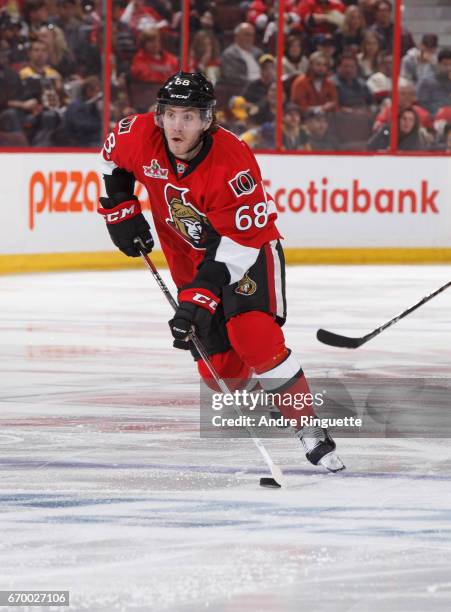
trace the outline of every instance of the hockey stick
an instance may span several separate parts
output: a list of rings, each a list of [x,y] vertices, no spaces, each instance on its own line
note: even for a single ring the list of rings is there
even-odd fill
[[[337,347],[353,349],[359,347],[381,333],[383,331],[421,306],[437,295],[451,286],[451,280],[435,291],[425,297],[408,309],[402,312],[386,323],[363,337],[357,338],[340,335],[320,328],[317,332],[317,339],[321,342],[328,345]]]
[[[142,258],[149,269],[173,310],[177,309],[178,305],[164,281],[152,261],[143,249],[144,246],[139,238],[134,240],[140,252]],[[259,438],[255,436],[251,429],[246,426],[245,427],[248,432],[250,437],[261,454],[275,481],[276,485],[281,486],[284,480],[284,477],[280,468],[274,462],[263,444]],[[207,352],[203,344],[193,332],[190,337],[195,347],[211,374],[213,378],[223,394],[227,394],[231,393],[225,382],[221,379],[210,360]],[[233,402],[233,407],[236,413],[240,417],[244,417],[240,420],[245,423],[246,421],[240,408]]]

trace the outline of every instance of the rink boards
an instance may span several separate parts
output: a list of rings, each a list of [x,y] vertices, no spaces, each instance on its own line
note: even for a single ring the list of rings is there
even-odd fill
[[[278,211],[278,226],[283,236],[288,262],[307,263],[435,263],[451,261],[451,188],[449,181],[451,162],[448,157],[342,156],[268,155],[258,156],[265,183]],[[4,217],[0,229],[0,272],[129,266],[131,261],[113,250],[102,220],[96,213],[98,197],[102,194],[102,182],[96,153],[9,153],[2,156],[3,175],[14,179],[2,181],[0,192]],[[150,216],[150,203],[141,185],[137,185],[137,192],[146,214]],[[156,262],[164,263],[161,254]]]

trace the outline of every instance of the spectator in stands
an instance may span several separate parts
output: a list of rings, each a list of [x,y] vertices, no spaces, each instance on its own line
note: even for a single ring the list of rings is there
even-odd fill
[[[49,12],[45,0],[30,0],[24,4],[24,16],[28,29],[28,34],[33,33],[38,31],[42,25],[48,24],[49,19]]]
[[[401,79],[398,86],[398,103],[400,111],[410,108],[414,109],[420,120],[421,126],[429,130],[432,129],[432,120],[428,111],[422,107],[416,104],[416,94],[414,85],[405,79]],[[391,120],[391,99],[387,99],[384,104],[383,107],[377,116],[373,127],[373,131],[377,131],[385,124],[390,124]]]
[[[386,99],[391,97],[392,87],[392,70],[393,56],[385,52],[381,52],[378,59],[378,71],[371,75],[367,81],[367,85],[372,95],[375,102],[379,104]]]
[[[244,98],[249,102],[256,104],[262,101],[265,97],[271,84],[275,82],[276,72],[275,58],[269,54],[262,54],[258,61],[260,68],[260,78],[248,83],[243,92]]]
[[[331,135],[329,129],[328,115],[320,109],[311,108],[307,113],[305,120],[305,130],[308,137],[307,148],[314,151],[335,151],[339,149],[339,146],[337,142]]]
[[[257,32],[261,33],[261,37],[266,43],[265,37],[271,36],[271,32],[268,32],[268,27],[273,28],[273,25],[269,26],[277,21],[277,11],[274,0],[253,0],[248,7],[246,15],[246,21],[254,26]]]
[[[255,115],[258,110],[258,108],[251,104],[242,96],[232,96],[229,101],[227,110],[224,119],[221,123],[225,128],[237,135],[244,133],[249,128],[249,118],[251,114]]]
[[[427,139],[421,131],[419,118],[413,108],[408,108],[400,112],[398,119],[398,138],[397,149],[403,151],[411,151],[424,150],[429,147]],[[368,142],[367,149],[372,151],[387,150],[390,145],[390,135],[391,133],[390,126],[386,124],[375,133]]]
[[[402,59],[400,74],[403,77],[416,84],[418,81],[427,77],[433,76],[434,72],[434,68],[437,62],[438,38],[436,34],[426,34],[421,38],[420,48],[412,47]]]
[[[116,70],[117,77],[128,74],[134,56],[136,52],[136,40],[130,27],[125,23],[121,22],[118,18],[114,19],[114,13],[117,13],[122,10],[120,4],[121,0],[116,0],[113,6],[112,37],[112,46],[115,54]]]
[[[27,136],[30,146],[36,146],[49,147],[54,145],[54,136],[61,123],[61,119],[64,109],[61,104],[60,95],[55,86],[56,82],[54,79],[46,78],[36,79],[29,79],[29,85],[33,80],[33,84],[39,83],[40,91],[39,98],[31,98],[27,97],[25,101],[27,111],[22,118],[24,130]],[[31,92],[28,88],[28,97]]]
[[[437,140],[443,140],[444,132],[446,126],[451,124],[451,105],[439,109],[434,118],[433,125],[436,135]]]
[[[381,49],[380,39],[376,33],[370,30],[365,32],[362,44],[362,51],[357,56],[361,76],[366,79],[367,79],[378,70],[378,59]]]
[[[255,29],[251,24],[245,23],[241,23],[234,29],[234,42],[223,51],[220,61],[221,71],[220,83],[226,85],[232,86],[236,88],[238,93],[250,82],[260,77],[260,67],[258,63],[258,59],[262,53],[261,49],[254,46],[255,38]]]
[[[376,11],[375,16],[375,23],[371,26],[371,30],[375,32],[380,38],[382,49],[392,53],[393,51],[394,24],[393,23],[392,16],[393,8],[390,0],[378,0],[375,6]],[[409,31],[402,29],[401,32],[401,55],[404,56],[410,48],[414,47],[415,45],[413,38]]]
[[[85,40],[89,39],[92,43],[96,43],[99,33],[102,29],[102,15],[103,7],[102,0],[80,0],[82,9],[81,16],[83,24],[81,28]]]
[[[26,91],[26,97],[34,97],[38,98],[42,95],[41,86],[41,79],[53,81],[56,89],[60,91],[62,84],[62,79],[60,74],[53,68],[49,64],[49,54],[47,44],[39,40],[35,40],[31,45],[29,51],[29,63],[20,70],[19,74]]]
[[[305,150],[308,139],[306,134],[301,125],[301,109],[295,104],[289,103],[284,106],[282,125],[282,148],[285,150]]]
[[[258,30],[264,30],[268,22],[276,17],[277,13],[276,9],[274,5],[274,0],[253,0],[247,3],[246,21],[254,26]]]
[[[22,130],[19,111],[22,103],[22,84],[17,72],[11,69],[9,65],[9,46],[6,40],[0,40],[0,146],[5,146],[13,144],[20,146],[26,146],[27,142]]]
[[[102,96],[102,92],[99,79],[95,75],[85,79],[82,85],[79,98],[69,104],[64,117],[64,126],[67,137],[68,146],[85,147],[94,147],[99,145],[101,139],[102,125],[102,108],[101,104]]]
[[[329,34],[317,34],[312,39],[313,50],[320,52],[326,57],[329,71],[330,74],[334,71],[336,51],[337,51],[337,45],[335,39],[335,37]]]
[[[282,126],[282,150],[306,150],[308,138],[306,133],[301,127],[301,114],[298,106],[290,103],[284,107]],[[276,145],[276,128],[274,122],[266,122],[259,126],[252,128],[241,134],[240,138],[249,145],[252,149],[273,149]]]
[[[82,29],[82,33],[84,41],[77,53],[77,73],[82,77],[93,75],[100,75],[102,70],[102,61],[104,54],[104,48],[103,44],[104,30],[100,23],[96,22],[99,16],[93,12],[85,14],[86,22]]]
[[[49,57],[49,64],[53,67],[65,78],[70,76],[76,72],[75,58],[68,46],[63,32],[59,27],[52,24],[48,24],[41,27],[37,32],[37,39],[45,43],[47,46]]]
[[[337,90],[338,100],[340,110],[346,112],[360,112],[367,113],[371,104],[374,102],[371,93],[364,80],[358,77],[358,66],[357,59],[352,55],[343,54],[338,62],[337,73],[332,78]]]
[[[430,76],[425,76],[419,81],[417,91],[417,96],[419,104],[427,109],[433,116],[442,107],[451,105],[451,48],[445,48],[440,51],[438,55],[438,62],[434,73]]]
[[[154,8],[144,0],[130,0],[119,20],[126,24],[131,28],[133,32],[138,33],[142,31],[147,31],[151,29],[156,29],[167,28],[169,25],[168,21]]]
[[[255,149],[267,150],[275,148],[275,127],[274,122],[268,122],[250,129],[242,134],[241,133],[240,139],[244,141],[250,148]]]
[[[282,60],[282,71],[284,77],[289,77],[293,75],[306,74],[308,67],[308,59],[304,53],[303,42],[300,34],[296,33],[291,33],[286,37],[285,44],[285,51]]]
[[[150,82],[163,83],[167,78],[178,70],[178,59],[170,53],[162,49],[161,44],[159,31],[156,28],[141,32],[138,52],[134,56],[131,67],[131,75],[136,80],[146,82]]]
[[[258,125],[262,125],[264,123],[271,123],[275,120],[277,109],[277,86],[275,82],[273,82],[268,89],[265,97],[261,100],[257,106],[257,112],[252,117],[252,121]]]
[[[299,105],[301,109],[305,112],[312,108],[318,108],[326,112],[331,112],[336,109],[338,101],[336,87],[332,80],[328,78],[328,67],[327,58],[320,52],[315,52],[310,56],[307,74],[298,76],[293,83],[291,91],[291,101]]]
[[[203,72],[212,83],[215,85],[219,77],[219,64],[220,48],[217,38],[209,32],[200,30],[193,37],[191,45],[190,70]]]
[[[367,28],[373,25],[375,21],[375,17],[377,0],[358,0],[358,5],[362,12]]]
[[[335,34],[335,38],[338,54],[342,54],[345,49],[353,48],[360,49],[363,41],[365,26],[364,18],[362,12],[358,6],[352,5],[347,7],[344,18],[343,24]]]
[[[337,29],[342,26],[344,19],[345,6],[341,0],[301,0],[298,9],[304,29],[310,36],[321,33],[333,34]]]
[[[9,62],[10,66],[20,65],[26,62],[28,58],[27,46],[28,42],[26,38],[21,34],[22,24],[18,18],[11,18],[9,14],[3,11],[0,16],[0,39],[5,40],[9,47]]]
[[[200,31],[208,34],[216,39],[221,49],[223,48],[223,31],[219,24],[216,21],[213,10],[214,5],[206,4],[199,9],[198,13],[199,17],[195,19],[195,23],[193,23],[193,11],[191,11],[190,22],[190,29],[194,32]],[[172,27],[174,29],[182,26],[177,26],[176,20],[173,20]]]
[[[78,8],[76,0],[57,0],[56,5],[56,14],[51,16],[49,20],[52,24],[60,28],[63,32],[68,46],[74,55],[76,56],[80,46],[84,42],[81,30],[82,22],[78,15]]]

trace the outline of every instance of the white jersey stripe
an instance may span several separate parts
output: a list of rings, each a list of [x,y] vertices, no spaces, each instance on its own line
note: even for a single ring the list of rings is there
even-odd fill
[[[257,259],[260,251],[256,248],[243,246],[226,236],[222,236],[215,254],[215,261],[221,262],[225,264],[230,274],[230,284],[239,281],[254,263]]]
[[[100,172],[104,175],[112,175],[114,169],[118,167],[116,163],[111,160],[107,160],[103,157],[103,153],[101,153],[100,158],[99,167],[100,165]]]

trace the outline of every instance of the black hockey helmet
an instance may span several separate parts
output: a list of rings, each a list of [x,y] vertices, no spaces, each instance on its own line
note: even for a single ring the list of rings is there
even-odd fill
[[[215,106],[216,102],[213,85],[202,73],[198,72],[194,73],[179,71],[168,79],[158,92],[157,97],[157,104],[187,107],[192,107],[200,109],[211,109]]]

